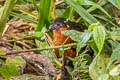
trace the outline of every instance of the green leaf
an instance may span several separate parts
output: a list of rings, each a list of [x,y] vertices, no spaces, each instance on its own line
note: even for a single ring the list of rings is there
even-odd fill
[[[64,53],[64,50],[65,49],[61,48],[59,50],[59,54],[61,57]]]
[[[80,3],[78,3],[73,0],[64,0],[67,4],[73,8],[78,14],[90,24],[98,22],[96,18],[95,18],[89,13],[81,6],[78,4]]]
[[[97,79],[98,80],[111,80],[109,78],[109,74],[104,74],[100,75]]]
[[[107,67],[108,60],[101,55],[99,53],[94,59],[90,65],[89,68],[89,74],[92,79],[93,80],[97,80],[98,77],[103,74],[107,74],[106,65]]]
[[[64,18],[67,18],[65,17],[68,16],[69,15],[64,15],[66,16],[64,17],[64,16],[61,15],[63,15],[65,13],[68,8],[67,7],[65,11],[65,9],[56,9],[55,11],[58,16],[61,16],[62,16]]]
[[[87,31],[83,33],[75,30],[65,30],[67,31],[62,31],[63,34],[70,37],[71,39],[78,42],[77,47],[77,53],[80,51],[83,46],[85,46],[86,42],[90,39],[92,32],[91,31]]]
[[[12,65],[5,65],[0,68],[0,74],[3,76],[1,77],[7,78],[11,78],[9,77],[20,75],[20,74],[17,69],[15,64],[10,64]]]
[[[70,37],[71,39],[78,42],[81,38],[82,32],[81,32],[74,30],[64,30],[66,31],[62,31],[62,35],[63,34]]]
[[[115,49],[116,47],[117,44],[118,46],[119,42],[118,41],[108,40],[108,41],[112,47],[112,49]]]
[[[92,41],[88,44],[90,44],[90,46],[94,52],[95,54],[99,53],[99,51],[95,43],[95,42]]]
[[[78,42],[76,50],[77,50],[77,57],[78,55],[78,54],[82,47],[84,47],[87,42],[90,38],[92,33],[90,32],[92,31],[87,31],[83,33],[80,38],[79,42]]]
[[[70,10],[71,10],[69,6],[68,9],[67,7],[63,13],[62,13],[61,17],[65,18],[69,18],[70,14]]]
[[[119,61],[120,59],[120,44],[118,44],[116,48],[114,50],[111,56],[109,63],[108,62],[107,68],[109,68],[109,67],[112,63],[113,61],[118,59]]]
[[[33,36],[39,38],[43,36],[45,34],[42,32],[38,31],[34,33]]]
[[[114,29],[111,33],[111,38],[114,40],[120,40],[120,29],[118,28],[119,29]]]
[[[6,63],[7,65],[14,64],[17,66],[22,66],[23,64],[23,60],[21,56],[17,56],[13,59],[9,58],[7,58]]]
[[[12,59],[8,58],[7,59],[5,65],[4,64],[1,68],[0,66],[0,74],[5,78],[11,78],[9,77],[20,75],[20,73],[18,71],[18,67],[23,66],[23,61],[22,57],[18,56],[16,56],[16,57]]]
[[[47,28],[50,24],[50,5],[52,0],[41,0],[40,3],[39,12],[39,16],[38,20],[39,18],[38,23],[36,29],[36,31],[41,31],[44,26],[47,26]]]
[[[99,21],[98,23],[94,23],[89,26],[88,29],[88,30],[92,30],[98,26],[99,25]]]
[[[7,54],[3,51],[1,50],[0,50],[0,56],[3,56]]]
[[[101,24],[93,30],[93,37],[99,51],[99,54],[102,50],[104,45],[105,37],[105,29],[104,28]]]

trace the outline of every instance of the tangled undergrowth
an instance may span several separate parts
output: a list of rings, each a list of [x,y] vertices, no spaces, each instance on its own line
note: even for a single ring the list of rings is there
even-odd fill
[[[1,75],[0,79],[6,79],[13,80],[17,79],[22,80],[57,80],[61,79],[66,80],[120,80],[119,73],[120,63],[119,52],[120,44],[119,39],[120,31],[119,26],[120,28],[120,23],[119,19],[120,13],[119,9],[120,9],[120,0],[0,0],[0,34],[1,38],[0,43],[0,75]],[[87,29],[82,32],[74,30],[70,30],[62,31],[62,33],[72,39],[74,43],[58,45],[53,44],[56,43],[56,39],[52,39],[53,32],[48,28],[53,20],[58,17],[62,17],[68,19],[64,22],[71,21],[86,26]],[[68,56],[64,55],[65,50],[73,49],[73,46],[76,50],[76,57],[72,58]],[[55,49],[59,49],[59,55],[64,57],[57,58],[55,54]],[[65,65],[65,59],[71,62],[73,65]],[[66,26],[70,27],[69,25]],[[63,79],[66,78],[68,79]]]

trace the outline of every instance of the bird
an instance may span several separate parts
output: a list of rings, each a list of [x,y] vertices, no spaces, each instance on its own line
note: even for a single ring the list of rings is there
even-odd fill
[[[59,17],[55,19],[54,19],[49,27],[49,30],[53,31],[53,34],[52,39],[55,40],[55,44],[56,46],[64,44],[69,44],[74,42],[70,37],[63,34],[62,35],[62,31],[67,30],[76,30],[82,32],[87,29],[87,27],[82,25],[82,24],[77,23],[69,20],[65,18]],[[70,57],[73,58],[76,56],[76,49],[72,47],[73,48],[64,51],[65,54]],[[55,49],[55,53],[58,58],[60,58],[61,57],[59,53],[59,49]]]
[[[69,44],[74,42],[70,37],[63,34],[62,35],[62,31],[69,30],[76,30],[82,32],[87,29],[87,27],[82,25],[83,24],[81,24],[74,22],[71,21],[65,18],[59,17],[55,19],[54,19],[49,27],[49,30],[52,31],[53,31],[52,41],[53,40],[55,40],[55,46],[57,46],[65,44]],[[74,47],[69,48],[71,49],[64,50],[64,52],[63,56],[61,56],[60,57],[59,50],[60,49],[55,49],[55,53],[57,57],[57,58],[61,58],[62,57],[62,61],[61,75],[60,80],[72,80],[72,77],[69,73],[66,67],[66,65],[72,66],[70,67],[74,67],[71,61],[68,62],[68,64],[67,63],[67,57],[65,56],[68,56],[72,58],[75,58],[76,56],[76,48]],[[51,40],[49,39],[50,41],[48,41],[52,43]]]

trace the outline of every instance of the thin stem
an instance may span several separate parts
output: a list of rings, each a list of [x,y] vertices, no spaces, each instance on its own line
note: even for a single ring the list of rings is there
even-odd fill
[[[40,51],[47,50],[60,48],[64,48],[74,46],[78,44],[76,43],[72,43],[70,44],[66,44],[63,46],[64,45],[56,46],[52,46],[44,48],[37,48],[25,50],[17,51],[13,51],[6,53],[8,54],[12,54],[25,52],[36,51],[36,50]]]
[[[26,39],[31,39],[35,37],[32,36],[27,36],[23,38],[14,39],[10,40],[6,40],[6,42],[13,42],[20,41]]]

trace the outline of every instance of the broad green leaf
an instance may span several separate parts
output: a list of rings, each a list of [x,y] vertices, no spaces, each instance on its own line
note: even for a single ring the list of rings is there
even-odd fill
[[[45,34],[42,32],[38,31],[34,33],[33,36],[39,38],[43,36]]]
[[[105,37],[105,30],[103,25],[102,27],[101,23],[98,27],[94,28],[93,33],[93,37],[97,47],[99,51],[99,54],[102,50],[104,45]]]
[[[78,3],[73,0],[64,0],[67,4],[73,8],[78,14],[90,24],[98,22],[96,18],[95,18],[89,13],[81,6],[78,4],[80,3]]]
[[[20,73],[18,71],[18,67],[22,66],[21,67],[23,66],[23,61],[22,57],[18,56],[16,56],[16,57],[12,59],[8,58],[6,61],[5,66],[4,64],[1,68],[0,66],[0,74],[5,78],[11,78],[9,77],[20,75]]]
[[[90,32],[92,31],[87,31],[83,33],[81,32],[79,32],[75,30],[65,30],[67,31],[62,31],[63,34],[68,36],[73,40],[78,42],[77,47],[77,53],[80,51],[83,46],[85,46],[86,42],[90,39],[92,33]]]
[[[9,77],[20,75],[20,74],[17,69],[15,64],[10,64],[12,65],[8,64],[10,65],[5,65],[0,68],[0,74],[3,76],[1,77],[7,78],[11,78]]]
[[[3,56],[7,54],[3,51],[1,50],[0,50],[0,56]]]
[[[15,64],[17,66],[22,66],[24,62],[24,61],[21,56],[17,56],[13,59],[9,58],[7,58],[6,63],[6,65],[10,64],[8,65],[12,64]]]
[[[70,37],[71,39],[78,42],[81,38],[82,32],[81,32],[74,30],[66,30],[61,32],[63,33],[63,34]]]
[[[36,29],[36,31],[41,31],[44,26],[47,26],[47,28],[50,24],[50,5],[52,0],[41,0],[40,3],[39,12],[39,16],[38,20],[39,18],[38,23]]]
[[[77,45],[77,50],[76,48],[77,52],[77,57],[78,55],[78,54],[82,47],[84,47],[87,42],[91,37],[91,33],[92,35],[91,31],[88,31],[84,32],[81,36],[79,41]]]
[[[90,65],[89,68],[89,74],[92,79],[93,80],[97,80],[98,77],[103,74],[107,74],[106,65],[107,67],[108,60],[105,58],[103,58],[105,57],[99,54],[94,58],[94,59]]]
[[[108,69],[109,67],[112,63],[113,61],[118,59],[119,61],[120,59],[120,44],[118,44],[114,50],[112,54],[109,62],[107,66]]]

